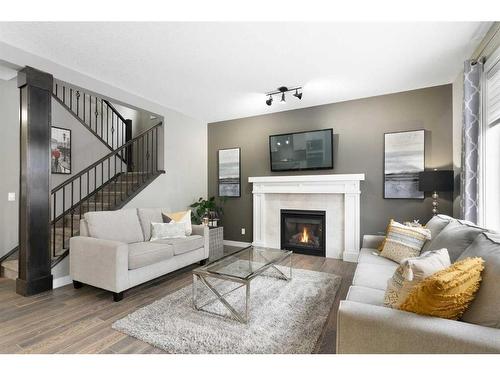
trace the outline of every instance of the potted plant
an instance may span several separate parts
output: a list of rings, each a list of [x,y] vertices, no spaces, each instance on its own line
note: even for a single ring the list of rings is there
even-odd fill
[[[189,206],[192,208],[191,213],[191,218],[193,223],[198,225],[203,223],[204,217],[209,218],[212,222],[215,217],[217,220],[221,218],[223,213],[223,209],[222,205],[225,201],[223,199],[219,199],[219,203],[215,197],[211,197],[207,200],[200,197],[197,202],[195,202]]]

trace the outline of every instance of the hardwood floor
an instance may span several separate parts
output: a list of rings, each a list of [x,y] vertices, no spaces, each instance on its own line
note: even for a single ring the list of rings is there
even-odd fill
[[[0,353],[166,353],[144,342],[116,331],[111,328],[113,322],[127,315],[135,310],[190,284],[192,280],[191,271],[194,265],[125,292],[125,297],[121,302],[113,303],[112,293],[88,286],[75,290],[71,284],[33,297],[23,297],[15,293],[15,280],[0,278]],[[342,282],[334,302],[329,316],[315,349],[315,353],[335,353],[336,322],[339,300],[344,299],[351,283],[356,264],[333,259],[294,254],[293,258],[294,268],[298,268],[333,273],[342,277]]]

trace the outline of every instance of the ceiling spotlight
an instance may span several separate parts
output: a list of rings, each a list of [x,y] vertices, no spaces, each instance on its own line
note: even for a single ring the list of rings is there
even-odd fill
[[[273,98],[272,96],[277,94],[281,94],[281,98],[280,103],[285,104],[286,102],[286,95],[284,95],[288,92],[294,91],[296,92],[292,95],[298,99],[302,99],[302,92],[298,93],[300,92],[297,91],[302,89],[302,87],[297,87],[289,88],[285,86],[281,86],[275,91],[269,92],[265,94],[269,96],[269,97],[266,101],[267,106],[271,106],[273,102]]]
[[[298,98],[300,101],[302,98],[302,92],[300,93],[298,93],[298,89],[297,88],[294,95],[293,93],[293,96]]]

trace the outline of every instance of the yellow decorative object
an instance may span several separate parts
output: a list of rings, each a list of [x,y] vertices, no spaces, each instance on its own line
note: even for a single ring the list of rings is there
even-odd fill
[[[405,302],[401,304],[400,309],[406,311],[420,314],[455,320],[459,319],[473,300],[480,285],[481,277],[481,273],[484,268],[484,259],[476,257],[474,258],[466,258],[453,264],[449,267],[423,280],[415,287],[410,292]]]

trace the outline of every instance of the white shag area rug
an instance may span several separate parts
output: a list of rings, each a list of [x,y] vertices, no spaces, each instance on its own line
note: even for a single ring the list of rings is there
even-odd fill
[[[292,280],[286,281],[263,275],[256,278],[251,282],[250,317],[246,325],[232,319],[224,306],[218,301],[204,307],[214,313],[195,310],[192,305],[192,285],[185,287],[153,303],[138,310],[113,324],[113,328],[148,343],[169,353],[224,353],[312,353],[328,316],[342,278],[332,274],[294,269]],[[241,288],[225,297],[239,311],[244,311],[245,289]],[[198,282],[200,305],[214,297]],[[236,286],[236,284],[209,279],[219,290],[228,291]],[[212,313],[225,314],[225,318]],[[287,270],[282,270],[287,275]]]

